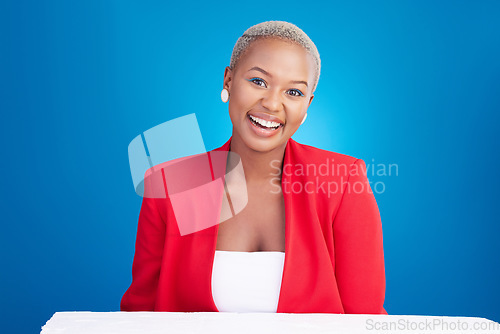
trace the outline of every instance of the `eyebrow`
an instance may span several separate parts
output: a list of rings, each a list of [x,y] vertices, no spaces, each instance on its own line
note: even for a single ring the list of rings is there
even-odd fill
[[[249,71],[254,70],[258,71],[270,77],[272,77],[272,75],[263,69],[259,67],[255,66],[250,69],[249,70]],[[308,83],[305,81],[299,81],[293,80],[289,82],[291,83],[298,84],[305,84],[307,88],[308,87]]]

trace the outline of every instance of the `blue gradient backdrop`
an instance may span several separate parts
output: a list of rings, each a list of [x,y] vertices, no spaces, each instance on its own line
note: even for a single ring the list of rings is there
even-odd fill
[[[315,41],[323,61],[320,82],[306,122],[293,137],[299,142],[361,158],[367,163],[398,164],[398,175],[369,177],[372,182],[384,182],[385,191],[376,195],[383,222],[387,280],[386,309],[391,314],[478,316],[500,321],[498,188],[499,144],[497,136],[500,106],[500,1],[395,1],[317,2],[313,1],[259,2],[206,2],[181,4],[161,1],[15,1],[0,2],[0,95],[2,158],[0,311],[3,333],[38,332],[55,311],[117,311],[122,294],[130,284],[136,229],[141,200],[134,191],[128,163],[127,146],[139,133],[170,119],[195,112],[208,150],[222,145],[232,133],[226,105],[220,101],[223,74],[237,38],[251,25],[268,20],[284,20],[297,24]]]

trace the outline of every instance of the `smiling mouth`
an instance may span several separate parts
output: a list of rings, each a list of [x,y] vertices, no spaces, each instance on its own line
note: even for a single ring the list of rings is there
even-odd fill
[[[260,128],[267,130],[272,130],[270,131],[276,130],[283,126],[283,124],[279,124],[281,123],[267,121],[251,115],[248,115],[249,120],[253,123],[252,124]]]

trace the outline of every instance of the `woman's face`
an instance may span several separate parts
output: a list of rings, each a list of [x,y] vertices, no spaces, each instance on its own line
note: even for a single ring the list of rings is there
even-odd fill
[[[285,145],[287,141],[297,130],[313,98],[311,90],[313,85],[315,64],[313,58],[302,46],[273,38],[268,38],[254,41],[241,57],[233,71],[227,66],[224,78],[224,87],[228,89],[230,97],[229,102],[229,113],[233,126],[233,140],[240,139],[248,147],[256,151],[266,152]]]

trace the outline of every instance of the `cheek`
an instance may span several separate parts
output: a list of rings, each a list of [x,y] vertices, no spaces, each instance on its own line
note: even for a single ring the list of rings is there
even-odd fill
[[[253,90],[249,87],[241,86],[236,86],[238,87],[233,87],[230,98],[229,103],[230,113],[234,114],[245,113],[254,105],[258,98]]]
[[[296,105],[293,110],[294,111],[290,113],[290,120],[294,125],[294,126],[298,127],[302,121],[303,118],[307,111],[307,105],[303,103],[300,104]]]
[[[253,89],[247,85],[242,85],[238,86],[235,93],[236,99],[238,104],[242,106],[250,105],[256,100],[257,96],[254,89]]]

